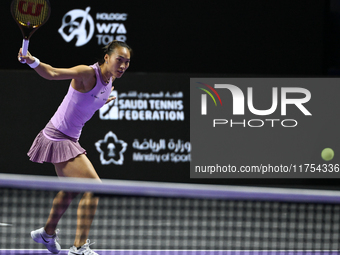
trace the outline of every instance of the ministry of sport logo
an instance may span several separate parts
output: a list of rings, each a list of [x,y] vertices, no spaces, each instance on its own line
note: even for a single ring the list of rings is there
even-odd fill
[[[264,99],[261,94],[256,94],[256,87],[246,87],[246,93],[239,87],[233,84],[223,84],[221,83],[209,84],[201,82],[196,82],[196,89],[202,91],[200,99],[200,116],[204,117],[209,115],[209,112],[217,111],[217,107],[232,107],[232,112],[233,118],[225,118],[225,112],[223,118],[214,118],[212,121],[212,126],[215,127],[222,125],[227,125],[231,127],[249,127],[256,128],[267,126],[273,127],[277,126],[288,127],[296,127],[298,123],[297,119],[287,118],[285,117],[290,115],[287,108],[291,110],[295,107],[294,111],[297,111],[301,113],[305,116],[312,116],[306,105],[311,99],[311,93],[308,89],[300,87],[270,87],[266,86],[267,90],[271,90],[271,107],[264,109],[257,109],[254,105],[255,98],[259,101]],[[232,99],[227,102],[223,99],[223,95],[227,95],[225,93],[231,94]],[[270,118],[273,113],[286,118]],[[241,117],[250,116],[250,114],[257,118],[247,119]],[[209,105],[209,99],[214,103]],[[218,112],[220,113],[222,108],[218,108]],[[268,101],[269,98],[264,98]]]
[[[110,42],[114,40],[125,41],[127,40],[126,35],[127,32],[123,21],[126,21],[127,17],[127,13],[96,13],[94,20],[90,13],[91,7],[87,7],[85,10],[79,9],[75,9],[68,12],[63,16],[62,20],[62,24],[58,31],[59,33],[66,42],[69,43],[76,38],[75,46],[78,47],[83,46],[90,42],[95,34],[97,41],[98,45],[106,45]]]
[[[110,131],[105,135],[104,139],[100,140],[95,143],[95,146],[97,150],[100,154],[100,160],[102,164],[103,165],[107,165],[112,163],[118,165],[123,165],[124,159],[124,152],[126,151],[127,147],[127,143],[122,140],[118,140],[117,135]]]

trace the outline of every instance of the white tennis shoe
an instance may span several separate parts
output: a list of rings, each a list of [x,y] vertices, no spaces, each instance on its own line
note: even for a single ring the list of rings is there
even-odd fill
[[[45,231],[44,228],[41,228],[31,232],[31,236],[32,238],[35,242],[44,244],[48,250],[52,253],[57,254],[60,252],[61,248],[58,242],[57,243],[58,239],[57,233],[58,235],[59,230],[57,229],[55,234],[51,236],[52,235],[48,235]]]
[[[91,250],[89,247],[91,244],[95,244],[94,243],[90,243],[90,240],[88,239],[85,244],[78,249],[74,246],[70,248],[68,255],[99,255],[99,254]]]

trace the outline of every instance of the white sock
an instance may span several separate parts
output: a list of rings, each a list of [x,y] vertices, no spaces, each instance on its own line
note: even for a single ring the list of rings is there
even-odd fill
[[[50,235],[46,233],[45,229],[44,228],[43,233],[44,237],[51,238],[54,236],[52,235]]]

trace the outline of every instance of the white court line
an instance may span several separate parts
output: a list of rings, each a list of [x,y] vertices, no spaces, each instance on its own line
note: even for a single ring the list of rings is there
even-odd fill
[[[6,223],[0,223],[0,226],[12,226],[12,224]]]
[[[108,249],[95,249],[93,250],[100,251],[132,251],[134,252],[143,251],[158,252],[156,251],[163,252],[168,252],[166,251],[173,252],[238,252],[242,253],[247,252],[338,252],[340,255],[340,251],[338,250],[180,250],[176,249],[172,250],[160,250],[158,249],[154,250],[144,249],[146,250],[140,249],[139,250],[133,249],[114,249],[116,250]]]

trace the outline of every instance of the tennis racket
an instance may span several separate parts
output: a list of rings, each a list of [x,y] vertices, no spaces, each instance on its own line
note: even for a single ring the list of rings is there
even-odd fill
[[[29,41],[33,33],[47,21],[50,15],[51,9],[50,5],[49,0],[13,0],[11,4],[11,13],[14,19],[20,27],[23,37],[22,49],[22,53],[24,56],[27,55],[28,45],[29,45]],[[21,63],[25,63],[24,59]]]

